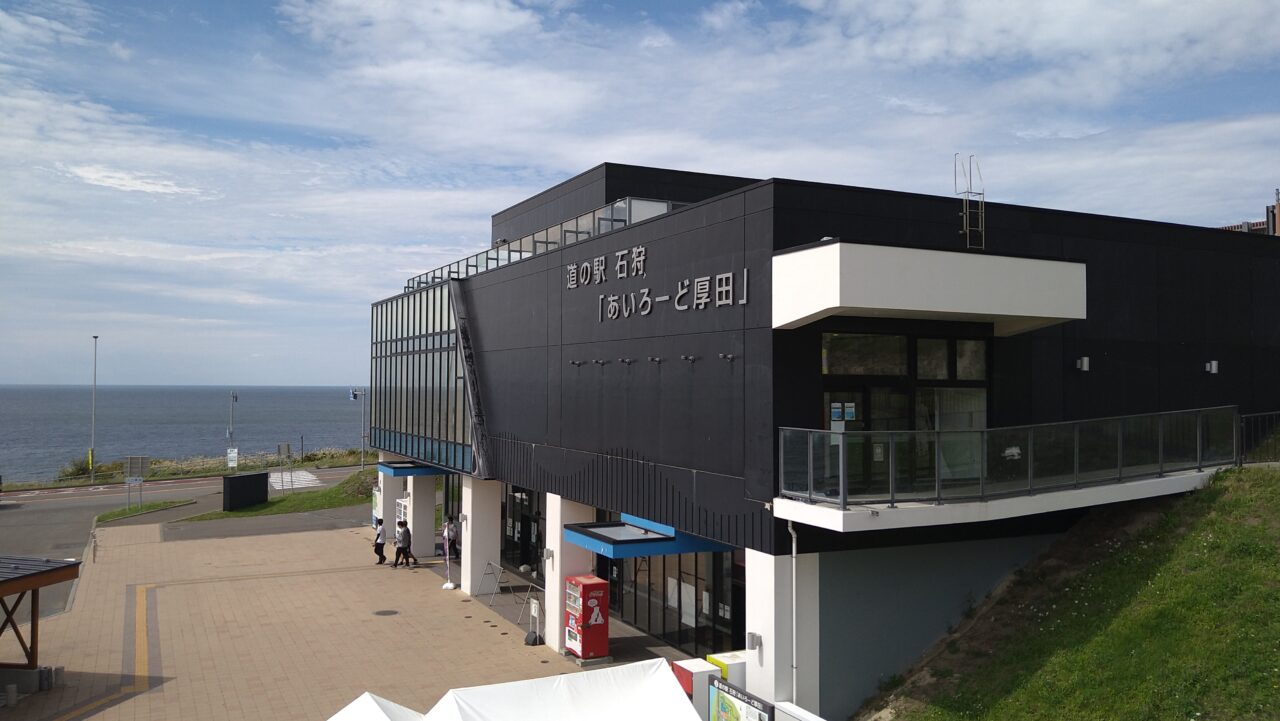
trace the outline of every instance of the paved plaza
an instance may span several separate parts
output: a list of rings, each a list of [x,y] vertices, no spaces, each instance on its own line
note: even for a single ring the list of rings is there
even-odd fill
[[[96,554],[88,552],[70,610],[41,623],[40,663],[66,667],[65,683],[59,688],[25,697],[13,708],[0,708],[0,717],[17,720],[127,719],[136,721],[182,719],[325,719],[366,690],[423,712],[449,689],[578,671],[577,665],[542,646],[523,646],[524,631],[478,600],[440,588],[441,578],[430,569],[406,570],[373,565],[370,529],[364,527],[183,540],[166,537],[162,524],[99,527]],[[0,639],[0,662],[20,659],[7,637]],[[269,530],[270,519],[255,519]]]

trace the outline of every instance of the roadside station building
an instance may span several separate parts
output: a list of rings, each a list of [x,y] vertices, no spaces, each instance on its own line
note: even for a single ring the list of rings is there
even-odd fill
[[[432,537],[436,508],[462,518],[462,591],[475,594],[489,562],[545,587],[544,635],[550,648],[563,650],[564,578],[590,572],[609,581],[612,616],[691,654],[748,649],[746,690],[769,701],[789,700],[829,718],[845,717],[888,676],[901,671],[1012,569],[1032,559],[1088,506],[1190,490],[1237,454],[1237,413],[1280,407],[1280,248],[1274,237],[1094,215],[781,179],[757,180],[604,163],[494,215],[491,248],[415,278],[372,308],[371,439],[383,455],[375,514],[408,519],[419,541]]]

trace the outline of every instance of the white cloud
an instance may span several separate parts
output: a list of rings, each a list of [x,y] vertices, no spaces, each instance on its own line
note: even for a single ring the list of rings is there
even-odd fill
[[[702,25],[715,32],[724,32],[741,26],[746,20],[749,13],[759,7],[759,3],[754,0],[722,0],[699,13],[699,19]]]
[[[152,173],[139,173],[93,165],[69,166],[64,168],[66,173],[90,184],[126,191],[132,191],[157,194],[169,194],[200,195],[199,189],[179,186],[172,181],[163,179]]]
[[[217,373],[255,372],[224,355],[232,340],[324,345],[349,368],[363,369],[369,301],[396,293],[405,279],[487,246],[490,214],[605,160],[759,177],[777,176],[950,195],[954,151],[980,154],[990,199],[1210,225],[1257,214],[1268,197],[1280,133],[1280,100],[1249,88],[1249,114],[1179,95],[1181,87],[1213,74],[1276,69],[1277,39],[1258,35],[1263,3],[1156,5],[946,3],[941,0],[800,1],[791,9],[739,0],[689,7],[663,17],[546,0],[398,3],[357,0],[284,0],[276,27],[227,27],[225,17],[197,27],[183,11],[165,15],[166,31],[186,29],[202,41],[179,53],[149,40],[122,14],[77,3],[0,9],[0,296],[0,310],[32,355],[66,350],[54,335],[87,331],[85,323],[130,324],[129,337],[140,344],[183,346],[159,360],[215,375],[201,379],[156,371],[138,380],[242,380]],[[0,357],[0,379],[34,377]],[[22,367],[57,368],[53,356],[24,358]],[[144,57],[146,63],[101,62],[109,54]],[[326,359],[314,358],[315,374],[338,372]]]
[[[134,50],[127,47],[118,41],[113,41],[108,47],[109,53],[118,59],[128,62],[134,54]]]

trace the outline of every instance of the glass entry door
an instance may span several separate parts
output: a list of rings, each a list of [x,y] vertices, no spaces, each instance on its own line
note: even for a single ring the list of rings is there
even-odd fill
[[[862,494],[883,496],[887,491],[889,482],[889,433],[848,436],[829,436],[821,452],[824,477],[819,478],[819,459],[815,458],[815,491],[839,494],[839,461],[840,443],[845,445],[845,471],[850,499]],[[828,392],[824,394],[827,430],[840,432],[879,431],[901,431],[911,428],[910,396],[907,390],[890,386],[869,386],[857,390]]]

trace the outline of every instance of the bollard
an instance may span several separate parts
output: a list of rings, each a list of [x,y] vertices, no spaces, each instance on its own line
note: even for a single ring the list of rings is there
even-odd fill
[[[12,683],[5,686],[6,698],[6,706],[10,708],[16,706],[18,695],[18,688],[16,683]]]
[[[52,669],[47,666],[42,666],[38,668],[38,689],[41,691],[48,691],[52,686]]]
[[[65,666],[55,666],[53,669],[52,684],[55,688],[60,686],[64,683],[65,670]]]

